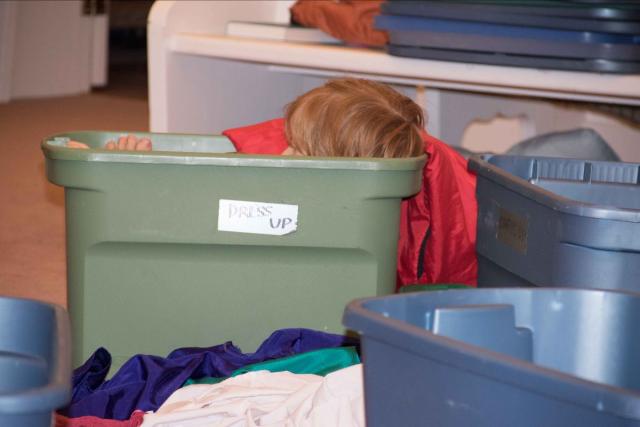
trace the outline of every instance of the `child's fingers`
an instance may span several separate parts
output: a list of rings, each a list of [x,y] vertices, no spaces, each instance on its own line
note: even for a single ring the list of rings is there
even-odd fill
[[[109,150],[115,150],[116,148],[116,143],[113,141],[108,141],[105,146],[106,149]]]
[[[126,150],[127,140],[128,139],[127,136],[123,136],[119,137],[117,145],[117,150]]]
[[[136,146],[136,150],[139,151],[151,151],[152,149],[152,144],[150,139],[146,138],[143,138],[139,140],[137,145]]]
[[[138,141],[136,137],[132,135],[127,136],[126,150],[131,151],[135,151],[137,142]]]
[[[68,141],[66,144],[66,146],[70,148],[81,149],[89,149],[89,147],[87,144],[76,141]]]

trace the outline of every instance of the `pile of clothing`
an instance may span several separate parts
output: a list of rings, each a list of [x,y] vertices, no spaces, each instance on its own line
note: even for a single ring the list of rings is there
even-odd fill
[[[106,349],[100,348],[81,366],[74,371],[72,400],[70,404],[56,415],[55,427],[122,427],[187,425],[192,426],[237,426],[270,425],[321,426],[325,425],[364,426],[364,413],[362,375],[357,339],[305,329],[285,329],[276,331],[253,353],[244,354],[230,342],[206,348],[183,348],[175,350],[166,357],[138,355],[131,358],[107,381],[112,356]]]

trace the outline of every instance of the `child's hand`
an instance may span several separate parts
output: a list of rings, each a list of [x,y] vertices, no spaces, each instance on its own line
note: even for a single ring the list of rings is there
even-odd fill
[[[152,144],[149,138],[138,138],[132,135],[127,136],[121,136],[117,142],[113,141],[108,141],[104,147],[108,150],[135,151],[152,151]]]
[[[152,144],[149,138],[138,138],[132,135],[127,136],[121,136],[117,142],[113,141],[108,141],[105,145],[106,150],[122,151],[152,151]],[[70,148],[83,149],[89,149],[90,147],[84,143],[72,140],[72,141],[67,142],[66,146]]]
[[[89,146],[86,144],[76,141],[71,140],[66,143],[66,146],[70,148],[81,149],[89,149]]]

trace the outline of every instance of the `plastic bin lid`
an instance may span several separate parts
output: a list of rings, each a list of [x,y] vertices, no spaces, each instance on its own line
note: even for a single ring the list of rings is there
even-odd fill
[[[630,34],[640,33],[640,23],[637,19],[633,20],[626,20],[602,19],[595,16],[564,16],[543,14],[555,8],[542,8],[544,13],[538,14],[528,12],[527,9],[510,7],[509,5],[495,6],[484,4],[465,4],[456,2],[420,1],[391,1],[382,4],[382,11],[386,14],[431,17],[429,18],[455,19],[478,22],[493,23],[572,30]]]
[[[527,39],[546,40],[554,42],[599,43],[640,45],[640,39],[635,35],[602,33],[589,31],[576,31],[509,25],[474,22],[460,20],[388,15],[378,15],[375,22],[377,28],[387,30],[418,31],[424,30],[434,32],[445,32],[475,35],[507,37],[518,39]]]
[[[548,57],[488,52],[481,52],[447,49],[392,45],[388,45],[388,53],[397,56],[459,62],[519,67],[549,69],[626,74],[634,74],[640,72],[640,61],[623,61],[597,58],[596,59]]]
[[[640,59],[640,44],[621,44],[597,43],[567,42],[563,41],[551,42],[547,40],[533,39],[524,40],[505,36],[489,36],[473,34],[444,32],[389,30],[390,44],[396,45],[468,51],[485,52],[494,54],[499,53],[545,57],[592,59],[601,59],[625,61],[635,61]]]
[[[534,0],[437,0],[424,3],[436,3],[445,4],[452,7],[456,6],[460,7],[469,8],[469,13],[473,13],[474,8],[481,8],[489,12],[503,12],[507,10],[512,13],[521,13],[547,16],[568,17],[579,17],[605,19],[631,20],[640,18],[640,5],[635,1],[618,1],[612,2],[604,0],[600,2],[594,1]],[[394,4],[394,0],[389,0]]]

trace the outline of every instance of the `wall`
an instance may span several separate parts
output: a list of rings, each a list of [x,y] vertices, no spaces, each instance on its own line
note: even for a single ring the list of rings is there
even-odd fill
[[[106,15],[95,17],[83,14],[83,2],[79,0],[56,1],[52,0],[39,0],[37,1],[2,1],[0,5],[0,85],[0,102],[18,98],[71,95],[88,92],[93,84],[101,85],[106,83],[105,67],[107,51],[107,34]]]

